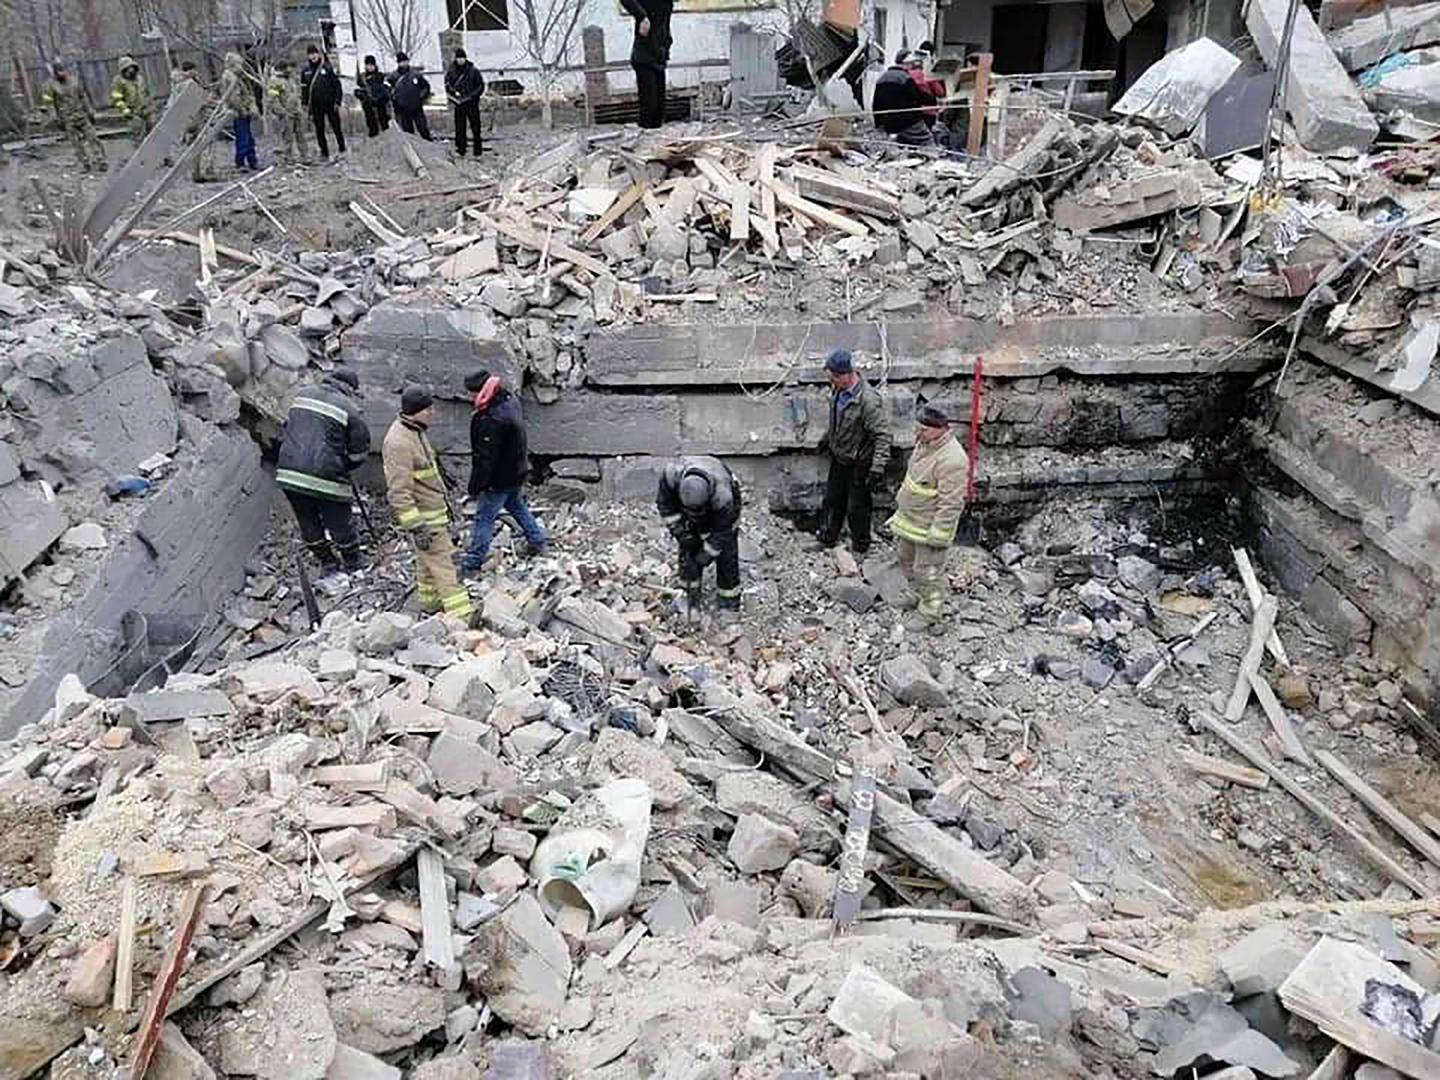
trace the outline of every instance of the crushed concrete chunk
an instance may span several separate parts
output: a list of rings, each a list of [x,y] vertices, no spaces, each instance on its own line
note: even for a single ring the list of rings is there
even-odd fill
[[[1230,982],[1237,998],[1277,990],[1308,952],[1306,943],[1284,924],[1276,922],[1264,925],[1247,934],[1221,953],[1217,964]]]
[[[69,528],[60,538],[60,545],[63,550],[81,551],[105,549],[108,545],[104,529],[99,523],[87,522]]]
[[[216,1074],[203,1056],[190,1045],[176,1024],[167,1020],[163,1025],[154,1056],[146,1073],[146,1080],[215,1080]]]
[[[570,951],[562,935],[549,923],[535,898],[525,892],[501,916],[482,925],[465,957],[469,968],[472,954],[481,966],[477,984],[495,1014],[529,1036],[540,1037],[555,1022],[565,1001],[571,973]]]
[[[109,999],[115,971],[116,953],[116,941],[112,936],[95,942],[82,952],[72,965],[62,996],[71,1003],[86,1008],[94,1008],[105,1004]]]
[[[941,709],[950,703],[950,696],[931,675],[922,660],[917,655],[906,653],[881,663],[879,674],[880,683],[899,703]]]
[[[334,1058],[326,1075],[326,1080],[400,1080],[401,1070],[368,1053],[348,1046],[342,1042],[336,1045]]]
[[[251,1000],[259,990],[264,981],[265,966],[262,961],[243,968],[211,989],[207,996],[207,1001],[213,1008],[230,1004],[241,1005]]]
[[[248,696],[264,702],[272,701],[292,692],[306,701],[314,702],[324,696],[324,690],[317,680],[304,668],[296,664],[274,661],[250,664],[233,673],[242,690]]]
[[[777,824],[758,814],[748,813],[739,818],[727,847],[727,855],[742,873],[752,874],[783,869],[789,864],[799,846],[799,834],[786,826]]]
[[[364,983],[336,993],[330,998],[330,1010],[340,1041],[349,1046],[373,1054],[382,1054],[414,1045],[431,1032],[443,1027],[447,1016],[443,993],[439,988],[409,983],[396,986]]]
[[[224,1073],[259,1077],[263,1080],[320,1080],[325,1077],[337,1045],[335,1028],[327,1004],[323,977],[317,969],[277,970],[244,1011],[227,1019],[219,1034],[220,1067]]]
[[[52,922],[55,914],[53,906],[37,888],[32,886],[13,889],[0,895],[0,911],[19,924],[21,936],[25,938],[34,937],[44,932]]]

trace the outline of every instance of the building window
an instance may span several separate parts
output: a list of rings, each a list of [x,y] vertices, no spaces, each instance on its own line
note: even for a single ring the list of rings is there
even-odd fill
[[[451,28],[467,31],[503,31],[508,29],[508,0],[447,0],[447,14]]]
[[[879,45],[881,50],[888,53],[887,22],[888,10],[877,6],[874,10],[874,39]]]

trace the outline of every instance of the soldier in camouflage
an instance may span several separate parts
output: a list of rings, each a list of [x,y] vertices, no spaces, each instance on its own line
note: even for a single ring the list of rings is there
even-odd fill
[[[300,162],[308,160],[304,138],[304,110],[302,104],[299,84],[291,73],[290,61],[280,60],[267,81],[266,92],[269,114],[276,121],[281,150],[291,162]]]
[[[56,63],[52,69],[53,77],[41,96],[43,104],[54,111],[58,122],[74,149],[82,171],[89,174],[94,168],[104,172],[106,165],[106,154],[95,132],[93,113],[82,87],[70,77],[63,65]]]
[[[155,102],[138,64],[131,56],[120,56],[118,72],[112,81],[111,92],[111,103],[130,126],[133,140],[138,147],[156,123]]]

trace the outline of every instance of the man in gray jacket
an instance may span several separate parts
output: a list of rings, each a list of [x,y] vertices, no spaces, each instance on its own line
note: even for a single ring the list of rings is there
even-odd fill
[[[872,493],[883,488],[891,450],[891,439],[884,398],[855,371],[852,354],[844,349],[831,352],[824,366],[832,392],[827,429],[820,448],[829,452],[830,461],[817,539],[810,550],[822,550],[837,545],[843,524],[849,523],[851,551],[863,558],[871,546]]]

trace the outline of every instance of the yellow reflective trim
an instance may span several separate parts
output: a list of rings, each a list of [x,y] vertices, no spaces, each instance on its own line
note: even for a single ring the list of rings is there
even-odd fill
[[[938,487],[921,484],[915,480],[907,473],[903,482],[904,489],[921,498],[936,498],[939,493]]]
[[[304,397],[297,397],[292,405],[292,409],[299,409],[316,413],[342,424],[348,424],[348,414],[345,409],[320,400]]]
[[[417,480],[430,480],[439,478],[439,473],[437,469],[433,468],[417,469],[412,474],[413,478]]]
[[[742,595],[742,590],[739,586],[733,589],[717,588],[717,596],[724,598],[728,598],[737,597]]]
[[[887,521],[887,526],[896,534],[915,543],[929,544],[930,530],[920,526],[907,517],[902,513],[898,512]]]
[[[403,527],[408,527],[419,521],[420,517],[420,511],[413,509],[408,509],[400,512],[397,516],[397,522]]]
[[[276,483],[283,488],[311,492],[347,502],[351,500],[352,492],[348,485],[324,478],[289,469],[277,469],[275,476]]]

